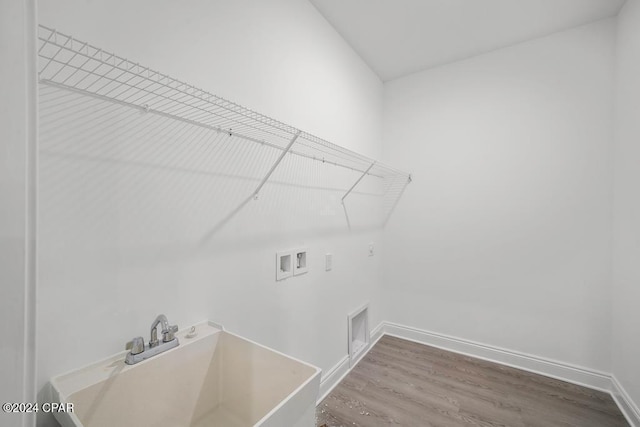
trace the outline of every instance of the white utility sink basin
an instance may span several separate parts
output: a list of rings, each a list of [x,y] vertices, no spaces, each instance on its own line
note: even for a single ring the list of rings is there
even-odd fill
[[[242,426],[285,427],[315,427],[315,404],[319,391],[320,369],[233,334],[219,329],[208,323],[196,325],[197,337],[186,338],[186,330],[176,334],[180,342],[179,346],[135,365],[125,365],[125,352],[89,366],[52,379],[51,384],[53,401],[73,404],[74,413],[55,413],[56,418],[63,427],[112,427],[116,426],[157,427],[238,427]]]

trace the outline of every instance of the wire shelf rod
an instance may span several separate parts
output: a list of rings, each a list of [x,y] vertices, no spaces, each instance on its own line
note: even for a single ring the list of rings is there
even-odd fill
[[[216,96],[196,87],[170,77],[147,67],[142,70],[148,73],[147,80],[153,80],[154,77],[156,82],[161,83],[160,79],[164,79],[171,83],[179,85],[175,89],[187,93],[191,90],[190,96],[197,97],[207,96],[207,101],[210,102],[212,97],[217,101],[221,101],[225,104],[224,108],[239,114],[243,114],[242,110],[249,113],[252,119],[274,126],[289,133],[294,134],[296,130],[288,125],[266,117],[232,102]],[[96,58],[97,54],[107,53],[100,48],[85,43],[86,49],[86,53],[79,53],[91,60],[102,62],[90,72],[94,73],[102,64],[109,65],[103,58]],[[134,64],[129,61],[114,54],[108,54],[110,58],[118,58],[127,63],[133,66],[129,69],[124,70],[131,72],[137,66],[137,74],[141,74],[140,68],[139,64]],[[61,48],[66,47],[57,43],[57,37],[54,37],[54,41],[51,41],[51,37],[47,38],[39,37],[44,45],[49,44]],[[40,25],[41,28],[56,35],[60,34],[68,39],[73,39],[73,37],[64,35],[53,29]],[[68,61],[59,61],[61,65],[72,66]],[[90,48],[94,50],[93,56],[89,51]],[[59,49],[53,56],[57,56],[61,49]],[[149,72],[153,74],[153,77],[149,76]],[[88,72],[88,70],[82,70]]]
[[[43,61],[39,74],[42,82],[131,107],[238,137],[280,150],[286,149],[282,146],[298,133],[297,145],[312,151],[313,155],[293,148],[290,153],[373,176],[386,179],[388,174],[399,175],[409,179],[409,174],[380,163],[365,169],[366,165],[372,165],[372,159],[319,138],[203,90],[89,44],[41,25],[39,37],[41,44],[38,52]],[[60,69],[49,71],[51,64],[56,64]],[[353,162],[348,166],[344,161]]]
[[[122,101],[112,98],[97,94],[85,92],[81,89],[77,89],[65,86],[58,83],[45,80],[41,80],[40,82],[47,85],[78,93],[139,110],[139,111],[154,114],[196,126],[202,127],[216,132],[230,136],[235,136],[242,139],[265,146],[281,151],[285,149],[284,147],[235,132],[223,129],[191,120],[152,109],[147,109],[141,106]],[[365,172],[365,170],[356,168],[323,158],[317,157],[294,150],[289,150],[289,153],[293,155],[347,169],[359,173]],[[372,173],[367,174],[376,178],[385,179],[384,175]]]
[[[193,103],[188,103],[181,100],[184,98],[193,98],[194,96],[187,93],[183,93],[181,98],[177,98],[166,95],[177,89],[170,86],[169,84],[158,81],[150,80],[147,85],[143,87],[139,87],[96,72],[104,64],[102,62],[90,70],[81,70],[87,74],[78,82],[71,87],[77,87],[91,75],[99,78],[88,86],[81,89],[91,93],[95,92],[89,88],[100,79],[108,80],[108,84],[115,83],[120,86],[127,86],[119,95],[126,93],[130,88],[135,91],[127,96],[125,100],[140,93],[139,97],[133,101],[134,104],[148,95],[157,98],[163,98],[168,105],[176,102],[183,105],[184,109],[192,108],[200,111],[205,116],[209,114],[214,115],[222,119],[241,124],[272,135],[278,137],[280,136],[267,129],[259,128],[249,122],[245,122],[230,116],[224,115],[218,110],[207,109]],[[63,66],[79,70],[78,66],[67,63],[69,62],[53,58],[53,61]],[[108,66],[123,71],[123,73],[132,73],[131,69],[123,68],[117,65],[105,64]],[[156,85],[166,88],[163,92],[148,89]],[[251,119],[247,114],[240,114],[248,119]],[[116,57],[112,53],[109,57]],[[137,63],[134,67],[140,67]],[[201,101],[205,100],[195,97]],[[147,68],[142,70],[149,70]]]
[[[147,89],[157,83],[153,82],[143,88],[136,87],[136,86],[127,84],[123,82],[119,82],[111,78],[94,73],[98,66],[91,73],[85,70],[81,70],[88,73],[82,80],[83,82],[90,73],[100,78],[126,86],[137,91],[126,97],[125,100],[135,95],[140,92],[145,92],[135,100],[140,100],[144,98],[144,94],[150,95],[156,97],[164,98],[168,103],[175,102],[182,104],[185,109],[192,108],[199,110],[203,115],[207,115],[211,114],[219,117],[227,121],[236,122],[249,127],[252,127],[262,132],[271,133],[275,136],[280,137],[280,136],[266,130],[257,128],[250,124],[238,121],[238,120],[231,117],[223,116],[214,111],[204,109],[170,97],[163,95],[169,92],[169,90],[159,94]],[[65,87],[72,88],[82,92],[102,96],[102,95],[91,91],[87,91],[86,88],[80,88],[65,85]],[[109,100],[112,99],[118,100],[118,98],[104,97]],[[63,65],[63,61],[53,60]],[[127,102],[131,105],[136,105],[135,102]],[[47,79],[43,80],[45,81],[55,83]],[[76,67],[72,65],[67,65],[72,68]]]

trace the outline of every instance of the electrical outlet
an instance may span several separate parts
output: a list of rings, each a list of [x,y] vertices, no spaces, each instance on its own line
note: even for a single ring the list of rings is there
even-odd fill
[[[333,256],[331,253],[327,253],[325,256],[325,271],[330,271],[332,270],[333,262]]]

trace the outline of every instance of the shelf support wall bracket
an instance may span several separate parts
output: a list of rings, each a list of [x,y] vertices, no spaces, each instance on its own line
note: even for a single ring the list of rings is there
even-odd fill
[[[289,151],[300,135],[302,131],[298,131],[294,136],[286,147],[282,152],[279,157],[269,170],[256,189],[253,193],[253,198],[257,200],[258,199],[258,195],[262,188],[266,183],[275,170]]]
[[[360,182],[369,172],[373,167],[376,163],[375,160],[358,179],[349,189],[343,196],[340,203],[344,204],[345,199]]]

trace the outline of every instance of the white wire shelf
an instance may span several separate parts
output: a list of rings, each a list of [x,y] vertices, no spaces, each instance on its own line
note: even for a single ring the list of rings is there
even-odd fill
[[[139,64],[47,27],[40,25],[38,34],[39,44],[39,81],[44,84],[80,93],[194,125],[274,148],[282,151],[281,159],[287,153],[349,169],[361,174],[360,178],[345,195],[345,198],[364,176],[381,178],[390,183],[389,188],[397,187],[399,181],[405,185],[411,180],[411,175],[283,123]],[[278,163],[276,162],[256,191],[256,195]]]

